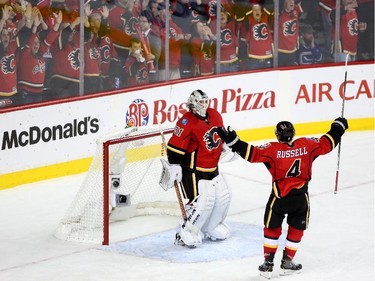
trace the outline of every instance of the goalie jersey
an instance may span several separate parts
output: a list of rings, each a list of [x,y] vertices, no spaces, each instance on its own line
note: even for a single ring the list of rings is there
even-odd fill
[[[167,145],[167,149],[168,159],[171,164],[177,164],[181,165],[183,170],[206,172],[216,172],[222,148],[222,141],[217,132],[217,128],[223,126],[223,121],[219,112],[212,108],[208,108],[206,118],[199,117],[191,112],[186,113],[177,121],[174,132]]]

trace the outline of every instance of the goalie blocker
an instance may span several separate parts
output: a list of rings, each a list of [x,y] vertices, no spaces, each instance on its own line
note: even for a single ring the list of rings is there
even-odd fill
[[[164,159],[160,159],[160,160],[162,164],[162,171],[161,176],[159,181],[159,185],[166,191],[173,187],[174,187],[174,182],[180,183],[182,179],[182,170],[180,165],[170,164],[169,163],[169,162]]]

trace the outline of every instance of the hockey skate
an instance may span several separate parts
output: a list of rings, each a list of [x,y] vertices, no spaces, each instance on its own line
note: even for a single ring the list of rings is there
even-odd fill
[[[274,264],[273,261],[266,259],[262,265],[260,265],[258,269],[259,269],[260,275],[268,279],[271,279],[271,276],[273,269]]]
[[[260,276],[262,276],[268,279],[271,279],[271,274],[273,270],[273,259],[275,255],[276,254],[268,254],[268,255],[265,259],[263,263],[263,264],[260,265],[258,269],[259,269]]]
[[[299,273],[302,271],[302,265],[300,264],[294,263],[291,258],[287,255],[285,251],[284,250],[283,259],[282,257],[280,268],[281,268],[280,275],[287,275]]]
[[[176,233],[175,238],[175,240],[174,244],[180,246],[184,246],[186,245],[181,238],[180,234],[178,233]]]

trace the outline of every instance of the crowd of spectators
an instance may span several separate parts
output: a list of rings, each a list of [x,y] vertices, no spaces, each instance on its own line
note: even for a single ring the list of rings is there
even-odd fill
[[[170,0],[166,6],[166,0],[86,0],[80,14],[80,0],[0,0],[0,101],[6,99],[16,105],[88,94],[161,81],[223,73],[278,67],[343,61],[348,53],[351,60],[374,60],[374,0],[341,0],[340,8],[336,9],[336,0],[282,0],[277,2],[264,0],[222,0],[218,9],[216,0]],[[339,10],[339,29],[335,27]],[[83,94],[79,85],[84,80]],[[81,21],[85,27],[81,31]]]

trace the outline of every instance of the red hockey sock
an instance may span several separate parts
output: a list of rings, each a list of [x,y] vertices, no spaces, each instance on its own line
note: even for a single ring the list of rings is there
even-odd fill
[[[286,240],[285,249],[287,256],[291,259],[293,259],[297,251],[304,232],[304,230],[300,230],[292,227],[293,226],[289,226]]]
[[[278,240],[281,234],[281,230],[282,230],[281,226],[277,228],[264,228],[264,258],[269,260],[273,260],[273,258],[277,250],[278,244]]]

